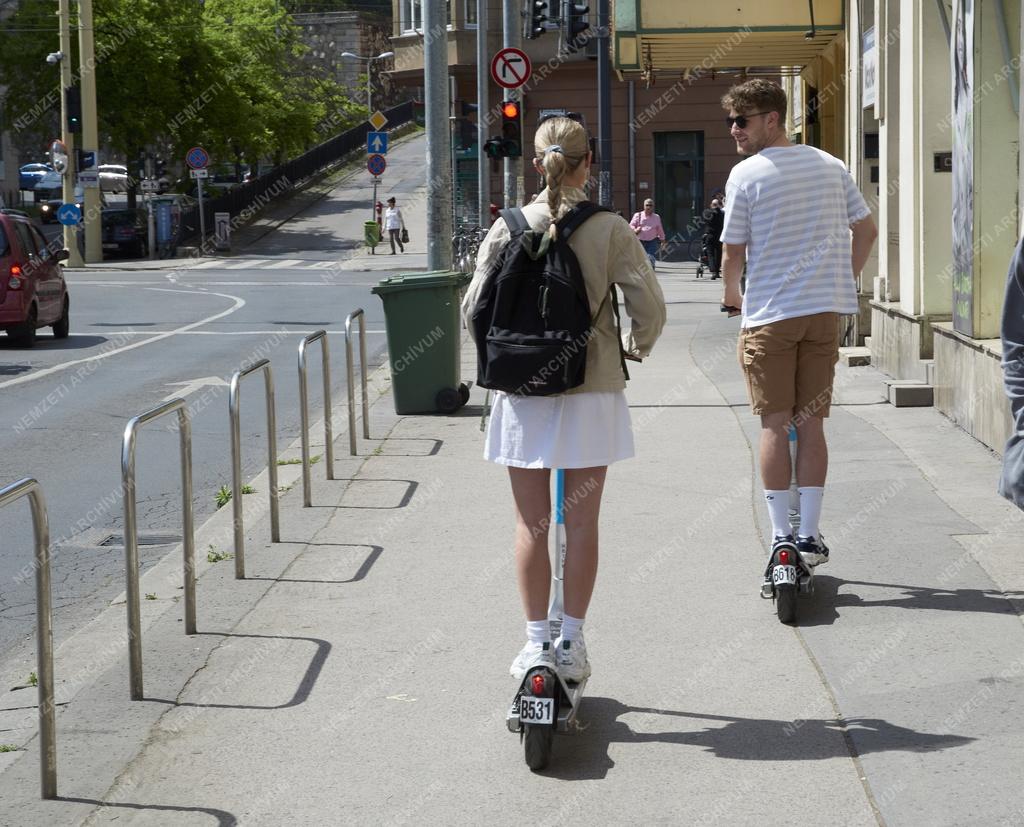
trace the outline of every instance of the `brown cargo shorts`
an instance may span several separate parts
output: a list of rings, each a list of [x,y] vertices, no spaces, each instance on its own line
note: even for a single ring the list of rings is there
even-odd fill
[[[835,367],[838,357],[841,330],[839,313],[821,313],[787,319],[741,330],[738,342],[738,357],[745,376],[752,412],[757,415],[792,411],[795,420],[802,421],[812,416],[825,417],[829,416]]]

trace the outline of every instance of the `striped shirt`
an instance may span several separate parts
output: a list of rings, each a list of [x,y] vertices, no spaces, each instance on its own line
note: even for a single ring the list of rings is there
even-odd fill
[[[735,165],[726,184],[725,223],[721,241],[726,244],[747,244],[747,282],[743,305],[742,328],[754,327],[789,318],[824,312],[852,314],[859,310],[852,269],[850,225],[869,216],[871,212],[842,161],[812,146],[795,145],[787,147],[769,147]]]

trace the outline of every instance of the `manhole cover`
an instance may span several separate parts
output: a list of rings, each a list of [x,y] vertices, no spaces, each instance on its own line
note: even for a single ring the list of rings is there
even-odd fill
[[[180,542],[182,538],[178,535],[160,534],[140,534],[136,543],[140,546],[154,546],[174,544]],[[124,546],[124,540],[123,534],[113,534],[102,540],[98,545],[101,546]]]

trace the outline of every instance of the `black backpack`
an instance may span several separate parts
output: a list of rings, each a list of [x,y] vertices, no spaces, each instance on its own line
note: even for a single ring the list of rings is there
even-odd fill
[[[574,207],[556,223],[557,239],[551,240],[548,230],[534,231],[519,208],[500,211],[512,236],[487,276],[471,319],[478,353],[478,385],[523,396],[545,396],[563,393],[584,383],[587,345],[593,333],[590,305],[578,260],[567,242],[572,233],[593,214],[611,211],[585,200]],[[612,293],[617,318],[617,299]]]

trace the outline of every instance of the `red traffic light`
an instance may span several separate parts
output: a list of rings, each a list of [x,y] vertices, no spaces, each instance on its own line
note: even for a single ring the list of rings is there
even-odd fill
[[[502,105],[502,116],[509,119],[518,118],[520,111],[518,102],[514,101],[505,101]]]

